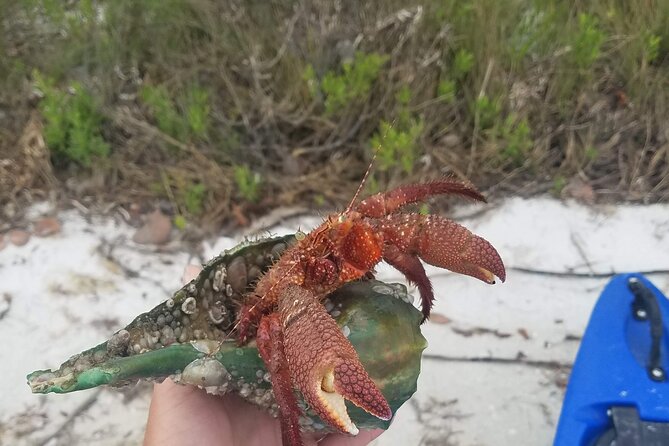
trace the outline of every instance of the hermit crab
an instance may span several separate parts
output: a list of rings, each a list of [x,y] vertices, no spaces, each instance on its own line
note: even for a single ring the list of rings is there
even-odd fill
[[[28,375],[28,383],[34,393],[68,393],[104,385],[118,388],[136,383],[140,380],[161,381],[168,377],[181,384],[198,386],[213,394],[234,393],[278,417],[279,411],[271,387],[271,379],[253,340],[240,347],[234,337],[224,338],[234,325],[235,315],[246,293],[252,290],[258,275],[264,273],[296,239],[295,234],[243,242],[209,261],[197,277],[153,309],[136,317],[132,322],[112,335],[107,341],[71,357],[56,370],[38,370]],[[422,315],[411,303],[412,299],[404,285],[365,280],[349,283],[327,297],[322,304],[357,351],[362,363],[392,408],[396,410],[415,393],[423,349],[427,346],[419,327]],[[320,419],[312,408],[298,398],[298,403],[303,412],[299,422],[302,430],[326,433],[334,431]],[[349,407],[349,415],[360,429],[387,428],[389,422],[377,418],[356,407]]]
[[[492,245],[457,223],[440,216],[399,212],[404,206],[441,194],[454,194],[481,201],[485,198],[469,184],[450,179],[426,183],[409,185],[374,195],[355,205],[355,197],[345,211],[328,216],[321,225],[309,233],[272,241],[271,247],[247,246],[209,262],[201,275],[158,308],[137,318],[129,327],[116,333],[108,342],[69,360],[57,372],[37,371],[27,377],[34,391],[68,391],[102,383],[115,384],[142,376],[140,364],[130,362],[137,354],[143,365],[150,355],[174,354],[176,346],[184,356],[177,362],[163,361],[162,375],[179,374],[178,379],[221,393],[231,389],[263,406],[278,410],[284,444],[294,446],[302,444],[300,431],[310,427],[335,430],[355,435],[360,428],[383,424],[413,391],[404,391],[414,386],[417,373],[406,380],[391,378],[412,375],[393,368],[392,352],[378,370],[369,349],[377,353],[398,351],[379,347],[390,339],[419,359],[424,344],[411,344],[420,323],[429,317],[434,295],[421,261],[491,283],[505,279],[504,263]],[[372,281],[375,266],[383,259],[418,287],[421,299],[422,314],[412,308],[396,308],[398,317],[389,327],[381,328],[387,311],[366,306],[375,300],[374,293],[405,295],[405,290]],[[232,349],[241,357],[253,347],[258,348],[249,353],[257,363],[258,353],[265,368],[257,364],[257,376],[240,378],[240,365],[223,357]],[[244,249],[256,256],[252,265],[246,264]],[[394,306],[403,300],[380,299],[384,306]],[[352,410],[347,400],[367,413]],[[345,312],[351,316],[345,322],[338,318]],[[389,382],[401,383],[402,390],[393,387]],[[125,368],[118,364],[127,366],[127,374],[116,372]],[[181,318],[182,325],[173,326],[176,319]],[[148,374],[156,378],[155,366]]]
[[[389,420],[392,416],[391,408],[360,362],[354,349],[319,302],[344,284],[367,276],[380,261],[384,260],[404,274],[408,280],[416,284],[421,296],[423,319],[428,318],[434,297],[431,285],[420,260],[494,284],[495,276],[505,281],[505,269],[500,256],[490,243],[458,224],[439,215],[406,214],[398,212],[403,206],[440,194],[455,194],[484,201],[484,197],[474,188],[462,182],[447,179],[428,183],[408,185],[372,196],[355,205],[356,196],[344,212],[328,216],[324,222],[283,253],[278,261],[258,281],[253,292],[245,299],[236,324],[238,341],[242,346],[254,335],[262,358],[270,372],[274,394],[281,409],[280,417],[284,444],[302,445],[299,426],[300,413],[294,393],[294,388],[300,391],[306,401],[326,423],[340,431],[355,435],[358,429],[347,414],[345,399],[382,420]]]

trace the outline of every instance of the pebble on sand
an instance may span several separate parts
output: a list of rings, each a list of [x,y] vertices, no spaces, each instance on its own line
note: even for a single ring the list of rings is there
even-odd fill
[[[56,218],[52,217],[46,217],[41,219],[34,223],[33,229],[36,236],[41,237],[45,237],[53,235],[59,233],[61,229],[60,221]]]
[[[158,210],[157,210],[148,215],[144,225],[137,230],[133,237],[133,241],[140,244],[155,244],[157,245],[164,244],[169,241],[172,228],[172,224],[170,218]]]
[[[10,231],[7,235],[10,242],[16,246],[23,246],[29,241],[31,234],[27,231],[20,229],[15,229]]]

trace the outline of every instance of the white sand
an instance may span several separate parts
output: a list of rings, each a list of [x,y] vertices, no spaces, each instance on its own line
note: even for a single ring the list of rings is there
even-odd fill
[[[76,211],[61,212],[62,233],[47,239],[32,238],[25,247],[9,246],[0,252],[0,312],[6,307],[2,294],[12,296],[8,311],[0,321],[0,337],[5,341],[0,353],[0,445],[124,445],[141,443],[149,399],[145,386],[122,393],[114,390],[92,390],[65,395],[31,395],[24,375],[36,369],[56,367],[69,356],[99,343],[138,314],[152,308],[180,286],[179,277],[190,256],[183,252],[161,253],[131,243],[132,229],[111,219],[87,221]],[[506,284],[491,286],[428,267],[438,297],[434,311],[452,320],[447,324],[428,323],[423,331],[429,342],[416,396],[399,411],[391,429],[377,440],[377,445],[449,444],[465,445],[550,445],[559,413],[565,375],[549,368],[524,365],[456,362],[444,358],[477,357],[515,358],[520,351],[530,360],[572,362],[579,343],[565,338],[582,334],[592,305],[608,279],[562,278],[523,273],[510,269]],[[480,216],[459,221],[497,246],[507,266],[556,271],[597,272],[619,272],[669,268],[669,205],[615,206],[593,209],[543,198],[528,200],[510,199]],[[130,268],[140,272],[142,277],[129,279],[97,251],[102,239],[117,241],[114,255]],[[235,243],[233,239],[223,238],[205,243],[204,250],[207,258]],[[316,217],[287,222],[272,232],[283,233],[298,226],[308,228],[319,222]],[[386,266],[379,267],[379,279],[401,280],[399,273]],[[649,277],[665,293],[669,292],[669,274]],[[490,332],[468,336],[456,333],[481,328]],[[457,215],[467,215],[480,207],[457,208]]]

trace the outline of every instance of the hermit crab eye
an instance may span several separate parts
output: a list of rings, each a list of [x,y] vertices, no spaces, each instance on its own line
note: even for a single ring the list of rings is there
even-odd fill
[[[337,219],[338,223],[344,223],[342,222],[346,221],[346,215],[344,214],[340,214]]]

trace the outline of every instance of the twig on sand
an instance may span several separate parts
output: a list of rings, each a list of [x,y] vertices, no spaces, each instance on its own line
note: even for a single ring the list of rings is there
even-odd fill
[[[446,362],[475,363],[489,363],[507,365],[520,365],[537,368],[549,369],[553,370],[558,369],[571,369],[574,364],[550,360],[532,360],[528,359],[522,355],[519,355],[515,358],[491,357],[471,357],[449,356],[429,354],[423,354],[423,359]]]
[[[616,271],[604,272],[596,272],[582,273],[570,271],[557,271],[543,270],[521,267],[510,267],[506,269],[523,273],[567,278],[581,278],[585,279],[590,278],[609,278],[621,273]],[[639,274],[646,275],[662,275],[669,274],[669,269],[655,269],[649,270],[635,271]]]
[[[603,279],[610,278],[623,272],[612,270],[609,272],[575,272],[570,270],[564,271],[560,271],[544,270],[524,267],[510,266],[505,268],[508,271],[514,271],[527,274],[539,275],[562,278],[585,279]],[[648,276],[653,275],[669,275],[669,269],[650,269],[646,270],[634,271],[635,273]],[[431,274],[431,277],[454,277],[458,276],[454,273],[446,271],[447,272],[436,272]],[[383,277],[387,281],[400,281],[404,278],[398,277]]]
[[[36,445],[43,446],[51,442],[51,440],[59,437],[63,431],[65,431],[78,416],[84,413],[95,404],[102,390],[103,389],[98,389],[81,404],[71,412],[64,422],[56,429],[56,431],[41,440],[36,442]]]
[[[112,242],[105,239],[102,239],[96,250],[97,253],[120,269],[125,276],[129,278],[136,278],[144,280],[156,286],[169,296],[171,292],[165,288],[161,282],[148,276],[141,274],[140,272],[128,267],[121,261],[114,256],[113,252],[116,245]]]
[[[576,248],[579,254],[585,263],[590,272],[594,273],[591,262],[590,262],[582,245],[580,238],[576,233],[572,232],[570,235],[571,242]]]

